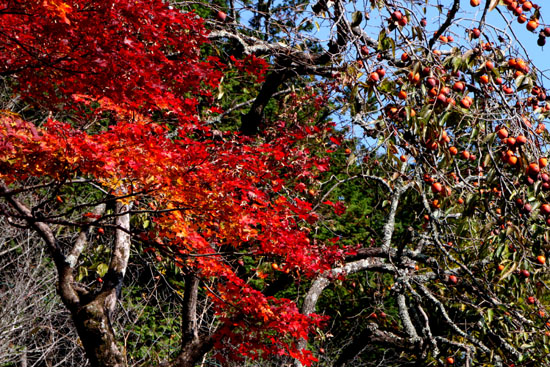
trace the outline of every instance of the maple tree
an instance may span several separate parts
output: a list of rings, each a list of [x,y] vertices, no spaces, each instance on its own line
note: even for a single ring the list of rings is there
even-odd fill
[[[298,220],[315,221],[309,203],[287,194],[284,184],[307,185],[326,164],[325,159],[312,157],[297,143],[306,136],[306,121],[285,127],[283,123],[267,132],[260,140],[214,130],[200,120],[198,103],[212,103],[211,90],[218,85],[224,66],[212,57],[202,62],[199,47],[207,42],[201,18],[172,9],[161,1],[139,3],[119,1],[80,2],[40,1],[2,4],[2,75],[12,76],[10,87],[35,108],[57,113],[65,119],[48,118],[38,126],[14,111],[2,110],[1,166],[3,213],[14,226],[29,226],[38,232],[47,245],[59,273],[59,294],[71,313],[91,365],[124,365],[125,358],[116,343],[110,320],[127,266],[130,250],[131,216],[148,216],[153,224],[137,238],[150,250],[172,259],[187,275],[185,320],[189,325],[183,336],[182,351],[175,361],[176,365],[191,365],[214,346],[234,358],[287,354],[308,364],[315,358],[296,343],[323,319],[314,315],[302,315],[291,300],[265,296],[237,275],[227,256],[242,253],[280,258],[282,271],[299,271],[309,275],[327,268],[344,252],[336,246],[311,246],[306,231],[298,226]],[[94,287],[77,280],[77,268],[91,228],[115,233],[110,260],[98,265]],[[219,327],[212,334],[199,336],[195,327],[198,280],[216,280],[208,292],[217,311]],[[261,78],[267,64],[255,57],[232,61],[245,73]],[[81,232],[72,245],[61,243],[53,228],[78,228]],[[84,185],[92,191],[85,202],[70,194]],[[35,206],[17,197],[31,192],[41,198]]]
[[[550,109],[543,84],[544,76],[517,47],[514,30],[525,26],[541,47],[549,35],[539,5],[526,1],[473,1],[468,5],[456,0],[447,6],[435,2],[357,1],[348,6],[342,1],[255,3],[166,3],[159,1],[37,1],[0,1],[0,71],[5,86],[0,121],[0,212],[11,227],[33,229],[47,246],[58,274],[58,293],[71,315],[89,360],[93,366],[122,366],[128,363],[112,323],[132,250],[138,249],[164,270],[173,263],[173,283],[182,296],[181,346],[169,363],[176,366],[193,366],[208,353],[225,365],[256,360],[303,365],[381,365],[433,364],[540,365],[547,363],[549,330],[547,314],[548,188],[545,121]],[[495,12],[512,25],[504,30],[488,20]],[[201,328],[198,314],[210,316],[211,328]],[[328,31],[329,43],[316,38],[315,29]],[[198,12],[185,12],[187,4]]]

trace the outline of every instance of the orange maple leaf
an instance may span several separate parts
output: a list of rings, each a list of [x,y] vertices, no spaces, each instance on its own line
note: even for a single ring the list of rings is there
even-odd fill
[[[67,14],[72,12],[72,7],[68,4],[62,1],[56,0],[44,0],[43,5],[45,8],[51,11],[60,18],[67,24],[70,25],[71,23],[69,19],[67,18]]]

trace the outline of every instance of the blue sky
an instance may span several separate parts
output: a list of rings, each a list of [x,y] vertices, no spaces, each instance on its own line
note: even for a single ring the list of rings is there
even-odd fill
[[[529,57],[541,71],[545,71],[547,79],[543,83],[550,89],[550,38],[546,47],[537,46],[538,32],[543,26],[538,27],[536,34],[527,31],[525,24],[519,24],[514,16],[504,6],[498,6],[499,10],[493,10],[487,14],[485,31],[490,33],[489,38],[494,39],[499,34],[498,29],[502,30],[504,35],[516,36],[519,41],[514,42],[514,46],[527,53]],[[458,42],[466,36],[466,29],[477,27],[482,14],[485,2],[490,0],[482,0],[482,4],[477,7],[472,7],[468,0],[461,0],[461,7],[459,13],[460,22],[453,26],[450,31]],[[383,19],[377,18],[378,12],[373,10],[370,21],[362,24],[364,31],[376,37],[380,31],[382,25],[386,25],[385,19],[390,12],[382,11]],[[437,30],[444,19],[432,6],[425,16],[428,20],[427,30],[429,34]],[[326,40],[330,31],[320,19],[316,19],[320,27],[320,31],[315,31],[313,36]],[[357,10],[365,10],[362,0],[348,2],[346,6],[350,12]],[[431,4],[439,3],[445,6],[450,6],[452,0],[438,1],[429,0]],[[550,20],[550,6],[546,9],[542,6],[541,11],[542,16],[547,9]],[[424,14],[414,14],[417,18],[423,18]],[[505,18],[512,21],[508,26]],[[313,4],[317,1],[310,1],[310,8]],[[456,42],[451,46],[458,46]],[[406,6],[411,2],[405,2]]]

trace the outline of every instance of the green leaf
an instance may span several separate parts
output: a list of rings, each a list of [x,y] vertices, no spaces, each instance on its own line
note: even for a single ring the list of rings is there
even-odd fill
[[[384,79],[380,84],[377,89],[379,89],[377,90],[384,93],[388,93],[396,89],[395,86],[395,82],[389,79]]]
[[[392,56],[395,60],[395,54],[396,46],[395,41],[391,38],[387,38],[388,41],[389,39],[390,46],[392,50]]]
[[[504,273],[500,278],[499,281],[505,279],[517,269],[517,263],[514,262],[510,268],[506,271]]]
[[[491,156],[488,152],[485,156],[483,164],[484,164],[484,167],[488,167],[490,165],[491,161]],[[491,172],[489,172],[488,177],[491,175]],[[489,181],[489,178],[488,179]]]
[[[105,263],[101,263],[97,266],[96,271],[100,277],[104,277],[108,270],[108,266]]]
[[[82,279],[88,275],[88,271],[86,267],[79,267],[77,276],[75,280],[78,282],[82,280]]]
[[[543,183],[539,180],[537,180],[534,185],[534,190],[532,191],[537,192],[539,192],[540,188],[540,187],[542,184]],[[536,202],[535,203],[534,205],[538,205],[540,203]],[[535,209],[535,207],[532,208]]]
[[[469,64],[471,61],[474,55],[474,51],[472,50],[467,50],[462,56],[462,58],[463,62]]]
[[[487,177],[486,181],[490,183],[493,182],[494,179],[496,175],[496,171],[493,167],[492,169],[490,169],[487,175]],[[487,161],[490,161],[490,157],[488,153],[485,158],[485,160],[484,164],[485,162],[486,167],[488,165]]]
[[[495,252],[495,256],[494,257],[498,259],[502,254],[505,248],[507,247],[505,243],[501,243]]]
[[[451,115],[451,111],[447,111],[441,118],[438,125],[440,126],[444,126],[446,121],[449,117]]]
[[[463,61],[461,57],[453,57],[452,62],[453,67],[453,71],[457,71],[461,68],[462,64]]]
[[[386,32],[384,29],[379,33],[378,42],[378,49],[379,51],[383,51],[387,50],[384,48],[383,40],[386,39]]]
[[[526,76],[525,75],[522,75],[518,76],[515,80],[515,84],[518,89],[521,85],[522,85],[524,81]]]
[[[483,140],[482,143],[484,144],[490,141],[491,141],[491,143],[493,142],[496,135],[496,133],[492,133],[488,134]]]
[[[360,25],[363,19],[363,15],[361,11],[356,11],[352,14],[352,18],[351,27],[356,27]]]

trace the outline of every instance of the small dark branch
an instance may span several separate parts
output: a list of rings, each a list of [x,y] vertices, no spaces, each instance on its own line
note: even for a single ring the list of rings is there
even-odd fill
[[[351,26],[344,16],[345,12],[345,8],[341,1],[336,1],[334,5],[334,21],[337,27],[337,37],[336,41],[332,40],[330,41],[328,50],[321,54],[315,55],[313,58],[313,62],[318,65],[329,63],[335,56],[339,54],[344,50],[348,40],[348,31],[351,30]]]
[[[488,329],[487,332],[495,342],[498,345],[499,349],[504,351],[511,355],[516,359],[521,357],[521,353],[515,348],[511,345],[501,336],[492,331],[493,330]]]
[[[57,183],[54,181],[52,181],[47,183],[29,186],[24,186],[20,188],[16,189],[11,189],[6,192],[2,192],[0,193],[0,197],[6,196],[9,195],[16,195],[24,192],[31,191],[38,189],[40,189],[52,186]]]
[[[59,218],[69,217],[71,214],[81,210],[86,209],[91,207],[95,207],[101,204],[112,205],[118,200],[137,198],[140,195],[148,194],[154,190],[150,190],[148,191],[141,191],[123,195],[119,196],[113,196],[108,194],[101,200],[89,203],[75,205],[63,212],[55,215],[45,216],[43,220],[44,222],[55,223],[54,219]],[[125,211],[118,212],[108,215],[102,215],[101,220],[128,214],[128,213],[133,214],[147,212],[152,212],[150,211],[130,211],[129,209]],[[173,210],[179,210],[182,208],[170,209]],[[88,182],[93,186],[95,186],[92,182]],[[97,222],[92,222],[90,223],[94,224]]]
[[[485,23],[486,16],[488,12],[489,8],[494,1],[495,0],[487,0],[485,3],[485,5],[482,16],[480,20],[478,28],[481,30],[483,27]]]
[[[364,174],[360,176],[366,181],[369,180],[376,181],[380,184],[387,189],[388,193],[393,194],[394,191],[390,185],[380,177],[378,176],[366,175]]]
[[[430,257],[426,255],[419,252],[413,251],[407,249],[397,250],[392,248],[386,249],[379,247],[371,247],[369,248],[362,248],[358,249],[354,255],[345,256],[347,261],[352,261],[372,257],[376,257],[397,260],[403,257],[406,257],[418,261],[425,262],[425,263],[430,261]]]
[[[429,43],[429,50],[430,48],[431,50],[435,43],[439,38],[447,29],[451,24],[455,16],[459,9],[460,5],[460,0],[454,0],[453,6],[449,12],[445,21],[430,40]]]
[[[355,179],[359,177],[358,176],[354,176],[346,178],[341,180],[337,178],[337,177],[333,175],[327,183],[333,180],[337,181],[335,182],[331,188],[327,190],[321,198],[317,200],[317,204],[313,207],[313,211],[317,210],[317,209],[321,204],[323,202],[327,199],[332,192],[334,190],[341,184]]]
[[[229,13],[233,19],[237,20],[237,12],[235,8],[234,1],[235,0],[229,0]]]
[[[222,119],[226,116],[227,116],[233,112],[242,108],[247,107],[253,104],[254,100],[252,99],[245,102],[240,103],[230,108],[229,108],[219,115],[213,118],[208,120],[207,123],[216,123],[222,121]],[[272,97],[275,97],[281,95],[286,94],[292,91],[290,88],[286,88],[288,89],[281,90],[275,93],[274,93]]]
[[[395,348],[405,351],[412,351],[416,348],[415,343],[407,339],[386,331],[380,330],[377,324],[373,323],[368,323],[366,327],[358,336],[354,337],[352,342],[342,350],[340,356],[335,363],[333,367],[342,367],[357,357],[361,352],[365,348],[369,345],[374,344]]]
[[[27,65],[16,69],[0,72],[0,77],[5,77],[17,74],[27,69],[37,68],[36,67],[38,66],[31,65]]]
[[[439,342],[444,343],[450,345],[454,347],[463,349],[466,353],[467,358],[471,356],[474,352],[474,348],[472,346],[454,341],[441,336],[438,336],[434,338]]]
[[[400,244],[399,244],[396,256],[399,260],[401,263],[401,260],[405,251],[406,251],[405,247],[407,244],[412,242],[413,234],[413,229],[412,227],[408,227],[403,236],[400,240]]]
[[[38,219],[33,217],[30,209],[24,204],[10,194],[10,190],[4,182],[0,181],[0,196],[4,196],[5,200],[22,216],[26,218],[26,220],[30,227],[34,229],[45,242],[48,249],[54,261],[58,272],[59,285],[59,293],[64,303],[69,307],[76,307],[79,303],[79,299],[78,295],[72,286],[74,279],[73,270],[67,262],[62,250],[57,241],[53,232],[49,226],[45,223],[38,221]]]
[[[475,346],[485,353],[490,353],[490,349],[483,344],[482,342],[472,335],[467,333],[458,326],[451,318],[447,312],[446,307],[432,294],[430,290],[423,285],[419,284],[418,288],[421,294],[429,299],[435,306],[447,324],[455,333],[463,338],[468,340]]]

